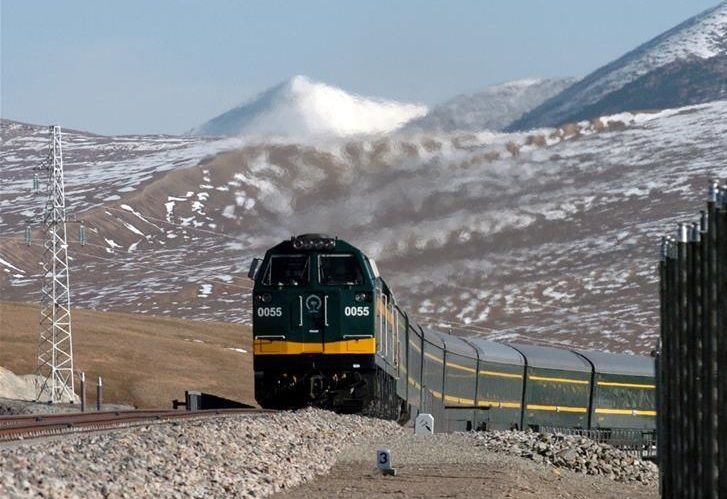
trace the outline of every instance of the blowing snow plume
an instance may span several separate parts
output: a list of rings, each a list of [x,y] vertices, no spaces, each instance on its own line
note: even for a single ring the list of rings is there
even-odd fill
[[[366,134],[386,133],[397,129],[410,120],[423,116],[428,111],[425,106],[364,97],[348,93],[340,89],[296,75],[289,80],[269,89],[246,103],[220,115],[192,130],[191,134],[209,136],[222,135],[235,136],[239,135],[287,137],[297,139],[328,137],[343,137]]]

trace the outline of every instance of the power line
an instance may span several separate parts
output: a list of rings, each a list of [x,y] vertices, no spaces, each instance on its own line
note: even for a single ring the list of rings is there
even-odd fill
[[[239,242],[248,242],[239,237],[208,229],[201,228],[174,222],[149,215],[142,214],[136,216],[142,220],[147,218],[156,221],[170,225],[213,235],[230,239]],[[105,210],[110,210],[128,214],[136,215],[135,213],[121,208],[111,207],[104,207]]]
[[[107,257],[102,257],[80,251],[74,251],[75,255],[80,255],[99,260],[107,261],[121,265],[128,265],[147,270],[153,270],[180,277],[195,277],[192,275],[184,274],[154,266],[150,266],[141,262],[135,262],[124,259],[114,259]],[[247,287],[240,285],[229,283],[221,279],[210,277],[209,274],[203,276],[208,279],[228,286],[251,290],[252,286]],[[175,262],[175,266],[192,271],[205,271],[209,272],[209,267],[196,267]],[[142,252],[134,252],[118,248],[110,248],[114,252],[125,253],[134,257]],[[109,250],[108,246],[87,242],[83,245],[97,247],[105,250]],[[0,238],[8,240],[21,240],[22,238],[16,236],[14,237],[0,236]],[[39,246],[43,246],[40,243],[32,242],[28,244]],[[149,257],[149,252],[144,254]]]
[[[562,311],[569,311],[566,307],[552,305],[548,304],[538,303],[535,304],[531,301],[524,297],[514,297],[514,299],[523,301],[527,300],[527,303],[537,306],[541,306],[547,308],[556,309]],[[637,326],[645,328],[654,328],[646,324],[636,322],[622,319],[614,317],[609,319],[614,321]]]
[[[189,278],[193,276],[155,267],[151,267],[145,264],[125,261],[121,264],[134,266],[139,268],[143,266],[144,269],[152,270],[179,277],[185,277]],[[225,286],[238,288],[247,290],[251,290],[251,287],[244,286],[237,284],[230,283],[218,278],[211,277],[207,276],[201,276],[206,280],[218,283]],[[76,253],[94,259],[116,263],[120,263],[118,261],[113,259],[76,251]],[[184,268],[191,270],[199,270],[201,269],[178,264],[174,264]]]
[[[506,334],[515,334],[534,342],[547,344],[562,347],[573,348],[573,345],[563,342],[559,342],[555,340],[545,340],[541,338],[533,338],[525,334],[519,333],[508,333],[504,331],[500,331],[493,328],[489,328],[482,326],[473,326],[470,324],[432,318],[427,317],[416,314],[407,314],[424,320],[426,324],[437,326],[443,324],[450,326],[453,329],[468,332],[475,332],[477,337],[490,333],[494,333],[484,337],[484,339],[491,339],[495,338],[499,335]]]
[[[570,313],[573,313],[567,307],[540,303],[538,302],[534,302],[525,297],[522,297],[510,295],[510,299],[519,300],[533,306],[540,306]],[[652,326],[645,324],[613,317],[610,320],[649,329],[653,328]],[[484,290],[465,287],[454,284],[447,283],[448,286],[475,293],[483,292]]]
[[[422,319],[433,321],[437,321],[444,324],[449,325],[457,325],[461,327],[465,327],[468,329],[482,333],[501,333],[502,331],[484,326],[474,325],[470,323],[467,323],[449,320],[445,320],[417,314],[412,313],[408,313],[408,315]]]
[[[467,332],[473,332],[477,333],[472,337],[482,337],[486,340],[495,341],[499,339],[497,334],[491,334],[488,336],[483,336],[482,332],[475,329],[464,326],[455,326],[452,324],[445,321],[425,320],[425,324],[437,326],[443,323],[448,325],[452,329]],[[574,348],[574,345],[568,343],[555,341],[556,340],[547,340],[540,338],[534,338],[530,336],[519,333],[509,333],[510,334],[515,334],[530,342],[551,346],[570,349]],[[507,333],[501,333],[504,334],[509,334]]]
[[[145,270],[151,270],[163,273],[177,277],[182,277],[186,278],[195,277],[190,275],[153,266],[148,265],[140,262],[135,262],[126,260],[122,260],[99,256],[75,250],[75,254],[102,261],[105,261],[121,265],[127,265]],[[212,277],[209,274],[200,276],[199,280],[203,279],[218,283],[224,286],[237,288],[247,290],[252,290],[251,286],[245,286],[224,281],[224,280]],[[180,267],[195,271],[200,270],[206,270],[200,268],[192,267],[181,264],[174,264]],[[40,246],[40,243],[31,242],[32,245]],[[107,248],[100,245],[94,245],[103,248]],[[86,244],[92,245],[91,242]]]

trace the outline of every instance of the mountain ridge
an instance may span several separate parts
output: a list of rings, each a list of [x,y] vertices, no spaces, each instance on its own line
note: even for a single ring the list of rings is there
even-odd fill
[[[412,131],[449,132],[457,130],[466,131],[476,131],[487,130],[500,131],[522,115],[577,81],[575,77],[562,78],[524,79],[511,81],[489,86],[478,92],[458,95],[434,107],[423,117],[413,119],[402,127],[401,131]]]
[[[620,57],[599,68],[515,121],[506,128],[507,131],[513,131],[555,126],[584,117],[580,113],[585,107],[594,106],[607,95],[618,90],[637,79],[659,68],[675,61],[696,58],[704,60],[727,53],[727,0],[696,15],[633,49]],[[681,103],[675,102],[670,107],[678,107]]]

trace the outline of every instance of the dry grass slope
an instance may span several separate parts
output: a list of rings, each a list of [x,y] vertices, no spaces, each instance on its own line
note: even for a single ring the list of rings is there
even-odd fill
[[[172,398],[182,399],[186,388],[212,393],[248,403],[254,403],[253,390],[252,354],[235,351],[229,348],[241,348],[251,353],[251,335],[249,326],[216,322],[192,321],[153,316],[74,309],[73,314],[75,369],[85,371],[91,380],[103,375],[105,401],[129,404],[145,408],[170,406]],[[20,374],[34,372],[39,311],[37,306],[10,302],[0,302],[0,365]],[[95,400],[95,387],[88,390],[89,399]]]

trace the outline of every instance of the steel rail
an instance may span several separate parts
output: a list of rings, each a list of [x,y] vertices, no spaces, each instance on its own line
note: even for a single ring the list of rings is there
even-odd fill
[[[169,410],[138,410],[79,413],[49,414],[9,416],[0,416],[0,442],[74,433],[112,429],[174,420],[197,419],[218,416],[250,415],[272,413],[277,411],[252,408],[238,408],[236,409],[226,409],[191,411]]]

